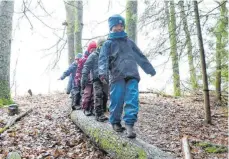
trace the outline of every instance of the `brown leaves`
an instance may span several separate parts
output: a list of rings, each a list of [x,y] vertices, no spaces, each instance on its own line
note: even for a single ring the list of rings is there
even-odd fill
[[[176,99],[174,98],[156,97],[148,95],[147,96],[143,95],[145,96],[140,96],[140,103],[151,103],[142,105],[141,109],[139,113],[139,119],[136,125],[136,130],[142,139],[169,152],[174,152],[178,158],[182,158],[181,147],[180,139],[181,139],[183,135],[188,135],[192,139],[196,139],[204,141],[210,141],[216,144],[227,145],[228,143],[228,135],[225,135],[225,132],[227,132],[228,126],[226,118],[219,115],[218,114],[222,114],[227,111],[219,107],[212,107],[212,114],[217,114],[216,116],[213,116],[213,125],[204,125],[203,122],[204,114],[204,110],[202,101],[195,101],[191,98],[182,98]],[[228,154],[207,154],[198,149],[195,149],[191,151],[194,153],[194,158],[203,158],[209,159],[214,158],[218,158],[223,155],[225,159]]]
[[[35,159],[53,159],[57,158],[76,159],[86,159],[84,158],[93,159],[104,159],[109,158],[102,152],[97,150],[71,121],[68,116],[70,108],[68,106],[68,97],[64,94],[57,94],[50,96],[45,96],[39,95],[31,97],[21,97],[16,99],[17,103],[22,107],[19,108],[23,111],[26,110],[30,107],[35,107],[33,112],[19,121],[11,128],[5,132],[0,136],[0,159],[5,158],[10,151],[17,150],[22,154],[22,158]],[[1,113],[0,119],[7,122],[8,118],[7,111],[3,111],[1,107],[0,111],[3,115]]]

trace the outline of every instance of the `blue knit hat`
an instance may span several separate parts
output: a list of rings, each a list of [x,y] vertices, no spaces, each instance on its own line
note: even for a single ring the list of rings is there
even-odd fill
[[[75,57],[75,59],[79,59],[82,58],[82,53],[78,53]]]
[[[112,27],[118,24],[122,24],[125,28],[125,19],[121,16],[117,14],[114,15],[110,17],[109,18],[108,20],[110,32],[112,29]]]

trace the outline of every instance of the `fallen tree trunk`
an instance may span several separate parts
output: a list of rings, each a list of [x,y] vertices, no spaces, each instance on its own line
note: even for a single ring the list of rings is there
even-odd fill
[[[126,138],[125,133],[120,133],[114,132],[111,126],[108,122],[104,123],[102,123],[95,121],[94,117],[88,117],[84,115],[82,111],[73,111],[71,114],[71,118],[74,123],[87,135],[88,135],[95,144],[103,150],[107,152],[111,157],[119,159],[170,159],[175,158],[170,154],[165,152],[156,147],[145,142],[138,138],[134,139],[130,139]]]
[[[0,129],[0,135],[2,133],[10,127],[17,121],[19,120],[33,110],[32,109],[32,108],[28,110],[23,113],[20,114],[12,118],[7,122],[6,126]]]
[[[187,136],[186,136],[182,138],[182,148],[184,155],[184,159],[192,159],[191,151],[190,150],[190,146],[189,145]]]

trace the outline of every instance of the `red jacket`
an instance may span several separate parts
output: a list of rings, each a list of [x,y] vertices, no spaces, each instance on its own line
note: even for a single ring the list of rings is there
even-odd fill
[[[85,63],[88,57],[88,55],[86,55],[78,61],[78,65],[76,73],[74,80],[75,81],[75,85],[78,86],[80,85],[80,82],[82,74],[82,70]]]

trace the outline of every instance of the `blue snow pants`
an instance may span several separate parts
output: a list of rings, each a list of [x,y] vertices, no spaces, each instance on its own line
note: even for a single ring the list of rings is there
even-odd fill
[[[122,79],[111,83],[110,90],[110,105],[109,109],[110,113],[110,117],[109,120],[111,124],[114,124],[122,122],[121,121],[123,109],[124,109],[124,113],[123,120],[124,120],[126,125],[134,125],[134,124],[137,120],[138,110],[139,112],[138,99],[139,95],[138,84],[138,80],[134,79],[130,79],[127,81],[124,80],[126,79]]]

